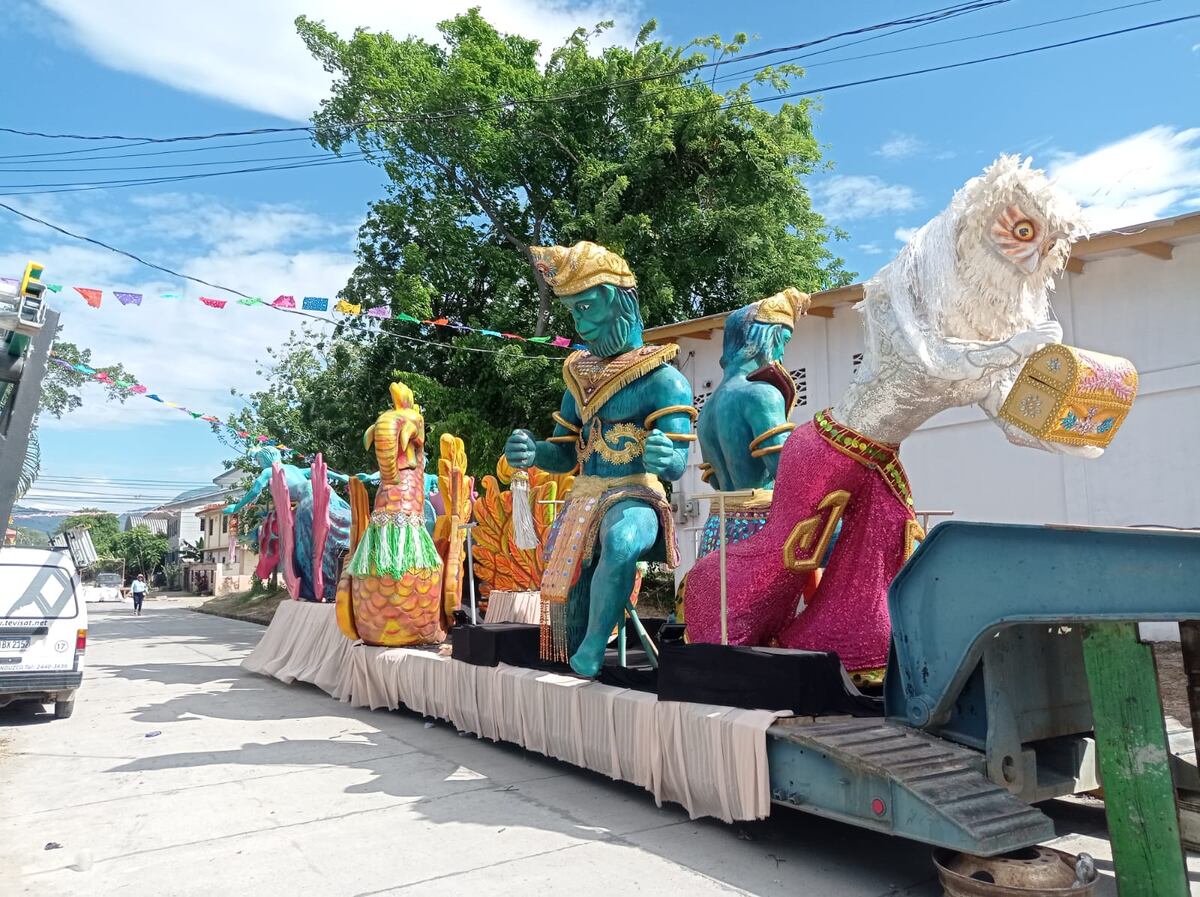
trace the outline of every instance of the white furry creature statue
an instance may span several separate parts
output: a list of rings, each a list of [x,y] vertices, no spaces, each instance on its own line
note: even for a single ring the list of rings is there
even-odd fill
[[[948,207],[919,230],[899,254],[867,283],[860,309],[866,322],[866,351],[853,381],[840,401],[791,434],[781,452],[774,499],[766,526],[753,537],[727,547],[728,643],[768,645],[836,652],[859,681],[877,680],[887,662],[890,632],[886,601],[887,588],[920,537],[908,481],[899,459],[899,443],[927,420],[947,408],[978,404],[1016,444],[1094,458],[1102,449],[1043,442],[998,418],[998,413],[1024,362],[1042,346],[1061,340],[1061,327],[1052,319],[1047,293],[1068,259],[1071,240],[1082,232],[1082,210],[1039,171],[1014,156],[1003,156],[957,192]],[[715,553],[700,560],[688,575],[685,604],[688,634],[692,642],[719,642],[721,633],[719,559]],[[831,556],[809,605],[796,616],[797,596],[822,561],[839,521],[842,527]]]

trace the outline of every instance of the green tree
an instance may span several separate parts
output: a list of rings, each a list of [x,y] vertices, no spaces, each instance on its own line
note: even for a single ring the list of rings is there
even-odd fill
[[[163,535],[152,532],[147,526],[140,525],[118,534],[113,547],[113,555],[124,561],[127,578],[143,572],[149,580],[156,570],[161,566],[169,548],[167,538]]]
[[[120,534],[120,525],[117,515],[94,508],[82,508],[78,514],[66,518],[58,528],[56,533],[61,534],[73,528],[80,527],[89,531],[94,548],[98,557],[116,557],[115,545]]]
[[[498,32],[475,10],[441,23],[442,44],[358,30],[347,41],[305,16],[296,20],[300,36],[335,79],[334,91],[314,119],[319,143],[333,151],[355,142],[388,176],[387,194],[373,205],[359,233],[358,264],[342,296],[422,319],[445,317],[478,328],[537,336],[572,335],[569,320],[532,265],[529,246],[592,239],[624,254],[635,272],[647,325],[728,310],[793,284],[809,291],[848,283],[851,276],[827,246],[834,235],[811,206],[803,180],[822,164],[807,100],[768,112],[747,101],[759,91],[785,90],[803,71],[791,65],[765,69],[728,90],[716,90],[715,72],[695,70],[700,62],[739,54],[747,37],[700,39],[680,48],[654,38],[655,23],[646,24],[633,47],[594,48],[607,25],[578,30],[541,63],[538,42]],[[321,450],[332,468],[353,471],[375,466],[361,443],[362,432],[388,404],[387,382],[401,378],[413,388],[425,412],[430,456],[442,431],[464,436],[473,473],[489,472],[511,427],[543,424],[558,403],[561,348],[415,327],[411,323],[350,318],[331,333],[305,333],[273,351],[261,367],[268,384],[232,422],[241,429],[268,433],[307,455]]]
[[[319,143],[336,151],[352,140],[389,175],[388,197],[376,203],[360,235],[360,263],[346,292],[351,297],[389,297],[395,310],[417,315],[489,316],[504,328],[544,331],[549,323],[565,321],[532,263],[529,245],[592,239],[624,254],[639,277],[639,294],[648,320],[658,322],[725,310],[793,285],[810,290],[844,283],[848,275],[827,247],[828,227],[811,206],[803,181],[821,162],[807,99],[769,112],[750,102],[754,89],[785,91],[803,70],[788,65],[760,70],[753,80],[718,92],[709,71],[695,71],[714,52],[736,57],[747,36],[724,43],[716,36],[678,47],[653,39],[656,23],[646,23],[633,48],[612,47],[596,52],[590,42],[612,23],[576,32],[541,65],[538,41],[501,34],[474,9],[440,24],[444,45],[359,30],[347,41],[302,15],[296,25],[308,48],[336,78],[333,93],[314,118]]]

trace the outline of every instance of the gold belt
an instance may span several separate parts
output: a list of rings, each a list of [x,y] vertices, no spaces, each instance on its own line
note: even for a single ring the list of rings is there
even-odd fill
[[[606,477],[590,475],[577,475],[565,499],[569,500],[597,498],[606,492],[619,488],[630,486],[639,486],[647,488],[665,497],[665,489],[657,477],[648,473],[642,473],[620,477]]]

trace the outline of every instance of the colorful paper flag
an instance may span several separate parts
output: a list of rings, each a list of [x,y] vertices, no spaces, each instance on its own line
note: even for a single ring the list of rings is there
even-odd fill
[[[220,419],[215,416],[210,415],[200,418],[205,421],[216,423],[220,422]]]
[[[542,336],[540,337],[532,337],[527,341],[538,343],[548,343],[552,337],[546,336]]]
[[[303,310],[318,311],[326,311],[328,308],[328,298],[307,296],[303,298],[302,304]]]
[[[335,306],[335,310],[341,313],[349,315],[360,315],[362,310],[361,304],[354,304],[344,300],[339,300]]]
[[[160,294],[160,298],[169,300],[178,299],[179,295],[175,293],[168,292]]]
[[[391,318],[390,308],[387,306],[377,306],[368,309],[366,313],[368,316],[378,318]]]
[[[256,440],[260,443],[265,443],[268,441],[269,437],[265,436],[258,436]]]
[[[495,337],[501,337],[502,335],[500,332],[492,330],[484,329],[480,329],[478,332],[484,335]]]
[[[132,304],[140,306],[143,296],[139,293],[114,291],[114,294],[120,303],[125,306]]]
[[[296,305],[294,297],[290,295],[279,295],[271,304],[273,307],[278,308],[294,309]]]
[[[396,319],[399,320],[414,323],[422,323],[419,319],[406,313],[401,312],[396,315]]]
[[[441,317],[427,322],[422,322],[440,326],[445,326],[449,324],[449,320],[445,317]]]
[[[570,348],[577,350],[581,350],[585,351],[589,348],[583,344],[571,344]]]
[[[223,309],[227,305],[227,300],[220,300],[208,297],[200,296],[200,301],[207,306],[219,309]]]
[[[74,289],[82,296],[90,307],[97,308],[101,307],[102,295],[102,291],[97,289],[75,287]]]
[[[560,347],[569,347],[571,343],[569,339],[561,336],[555,336],[551,343],[552,345]]]
[[[47,283],[45,285],[47,289],[54,293],[58,293],[62,291],[63,287],[61,284],[57,284]]]
[[[519,335],[505,332],[501,334],[504,338],[515,340],[523,341],[526,339]]]
[[[74,364],[73,366],[75,370],[88,375],[94,375],[97,371],[84,364]]]
[[[201,412],[187,411],[194,419],[199,419],[203,417],[203,413]]]
[[[134,394],[146,394],[148,390],[144,385],[136,384],[131,387],[131,392]]]
[[[252,306],[260,304],[263,304],[262,299],[255,297],[248,298],[242,298],[237,300],[238,304],[246,306]]]
[[[147,394],[146,397],[157,402],[164,403],[164,401],[156,394]]]
[[[249,432],[245,431],[236,431],[236,435],[240,438],[246,438],[250,436]]]

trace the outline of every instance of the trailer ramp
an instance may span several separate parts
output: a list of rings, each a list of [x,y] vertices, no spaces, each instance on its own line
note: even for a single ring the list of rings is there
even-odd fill
[[[1054,837],[1053,824],[1046,815],[988,779],[983,772],[983,755],[904,725],[882,719],[802,718],[782,720],[768,731],[768,754],[773,802],[865,827],[976,855],[991,856],[1039,843]]]

